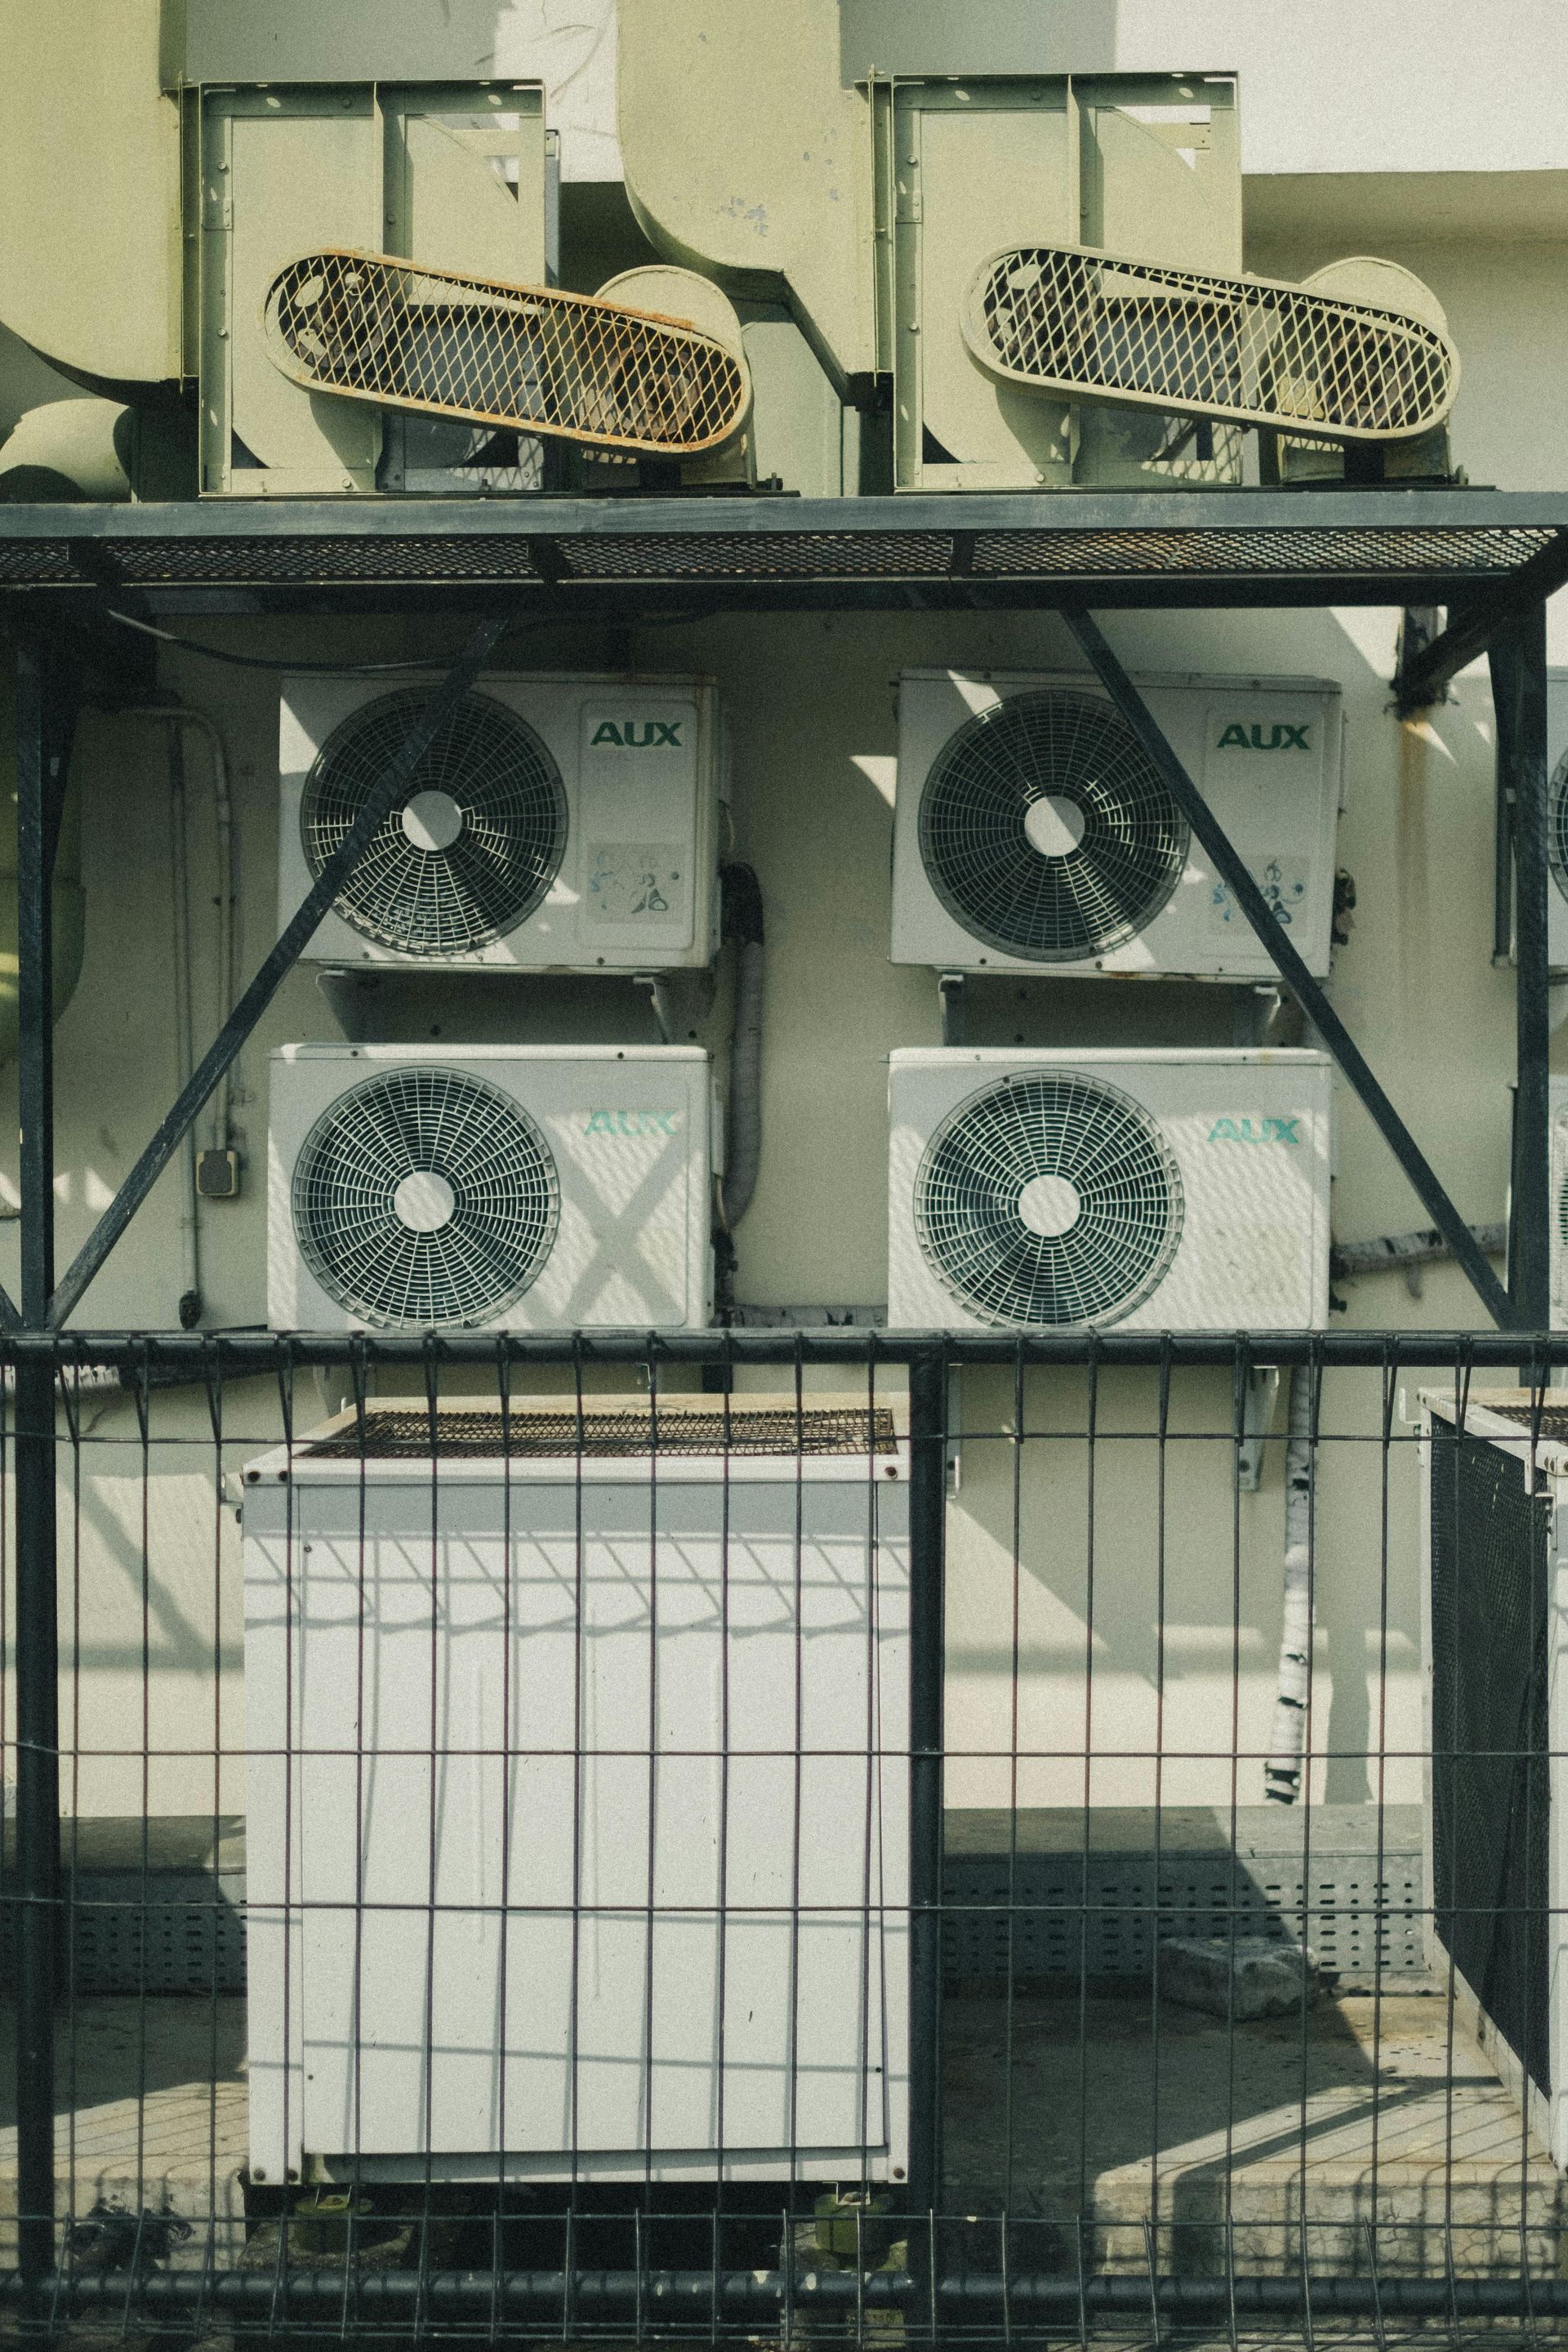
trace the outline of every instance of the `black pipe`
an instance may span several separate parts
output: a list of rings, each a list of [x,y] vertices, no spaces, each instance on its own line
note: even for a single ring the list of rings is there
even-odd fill
[[[1494,780],[1493,961],[1499,964],[1508,963],[1513,952],[1514,892],[1514,814],[1512,798],[1514,784],[1513,726],[1514,715],[1509,648],[1518,642],[1508,634],[1489,648],[1489,666],[1495,719]]]
[[[330,2270],[279,2273],[269,2265],[247,2272],[82,2273],[50,2275],[33,2290],[60,2317],[109,2311],[132,2316],[268,2312],[275,2320],[324,2323],[403,2319],[416,2307],[448,2320],[538,2319],[648,2317],[663,2322],[767,2326],[791,2307],[836,2314],[918,2312],[930,2298],[929,2283],[910,2271],[834,2272],[804,2267],[791,2274],[744,2270],[462,2271]],[[1026,2319],[1076,2327],[1079,2315],[1149,2317],[1152,2308],[1174,2320],[1224,2325],[1230,2315],[1285,2319],[1307,2317],[1568,2318],[1568,2279],[1519,2274],[1491,2278],[1436,2274],[1156,2276],[1136,2270],[1118,2274],[961,2273],[935,2280],[937,2312],[943,2321]],[[17,2272],[0,2273],[0,2312],[24,2300],[27,2291]]]
[[[18,1952],[16,2059],[18,2259],[24,2278],[43,2278],[55,2264],[54,2004],[59,1939],[58,1652],[54,1373],[41,1355],[17,1367],[15,1387]],[[45,1325],[54,1271],[53,1057],[51,789],[64,779],[50,772],[51,656],[25,643],[17,652],[17,921],[22,1316],[34,1328]]]
[[[908,2205],[917,2214],[934,2209],[940,2197],[941,2170],[942,1876],[942,1873],[944,1580],[947,1454],[947,1368],[942,1353],[927,1351],[911,1362],[910,1380],[910,2088]]]
[[[1105,689],[1152,761],[1250,927],[1373,1119],[1494,1321],[1500,1328],[1527,1328],[1531,1320],[1545,1324],[1545,1308],[1531,1318],[1521,1314],[1496,1276],[1448,1194],[1315,978],[1265,900],[1259,887],[1088,612],[1068,610],[1063,616]]]

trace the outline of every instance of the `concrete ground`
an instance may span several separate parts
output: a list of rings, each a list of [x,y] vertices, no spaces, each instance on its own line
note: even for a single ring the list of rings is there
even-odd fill
[[[1368,1995],[1321,1996],[1303,2030],[1298,2016],[1237,2025],[1233,2046],[1223,2021],[1163,2002],[1156,2036],[1148,1997],[1018,1997],[1013,2006],[1010,2069],[1006,2002],[998,1995],[952,1997],[945,2011],[946,2203],[955,2214],[1008,2211],[1019,2219],[1013,2262],[1048,2269],[1076,2262],[1076,2223],[1088,2223],[1095,2263],[1142,2270],[1149,2257],[1145,2221],[1156,2226],[1161,2267],[1207,2273],[1226,2269],[1227,2198],[1231,2257],[1244,2271],[1299,2266],[1303,2217],[1313,2271],[1363,2269],[1367,2222],[1378,2222],[1378,2262],[1384,2270],[1444,2270],[1444,2223],[1450,2222],[1457,2271],[1518,2270],[1521,2246],[1532,2269],[1554,2274],[1563,2265],[1563,2186],[1478,2048],[1457,2031],[1451,2054],[1447,2002],[1402,1990],[1375,2008]],[[217,2217],[214,2259],[225,2268],[241,2256],[247,2116],[242,2000],[86,1998],[58,2025],[58,2210],[79,2222],[98,2206],[173,2218],[166,2259],[183,2265],[206,2258],[205,2226],[183,2237],[177,2224]],[[0,2268],[15,2259],[16,2138],[14,2110],[0,2103]]]
[[[1532,2270],[1560,2271],[1564,2187],[1479,2047],[1456,2024],[1451,2051],[1447,2001],[1405,1990],[1382,1998],[1321,1995],[1303,2024],[1299,2014],[1237,2024],[1233,2042],[1224,2020],[1162,2001],[1157,2036],[1149,1997],[1016,1999],[1010,2032],[1003,1997],[951,2000],[945,2009],[946,2166],[950,2200],[1036,2217],[1069,2246],[1079,2219],[1090,2225],[1100,2263],[1142,2270],[1147,2262],[1146,2221],[1159,2226],[1162,2266],[1209,2274],[1225,2270],[1227,2221],[1237,2267],[1265,2271],[1300,2265],[1304,2216],[1313,2271],[1356,2271],[1364,2267],[1367,2223],[1377,2223],[1377,2262],[1386,2271],[1444,2271],[1447,2222],[1457,2271],[1518,2270],[1522,2247]]]

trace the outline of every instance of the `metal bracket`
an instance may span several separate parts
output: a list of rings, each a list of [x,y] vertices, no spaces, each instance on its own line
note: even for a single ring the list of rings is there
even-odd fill
[[[957,971],[946,971],[939,973],[938,983],[942,1042],[944,1046],[962,1046],[967,1043],[967,1015],[966,974]]]
[[[676,1017],[664,974],[638,972],[632,975],[634,986],[647,992],[655,1022],[662,1043],[668,1045],[675,1043]]]
[[[1272,1425],[1280,1383],[1280,1372],[1277,1366],[1253,1366],[1248,1369],[1243,1401],[1243,1434],[1237,1448],[1237,1485],[1241,1492],[1257,1493],[1260,1485],[1266,1444]]]

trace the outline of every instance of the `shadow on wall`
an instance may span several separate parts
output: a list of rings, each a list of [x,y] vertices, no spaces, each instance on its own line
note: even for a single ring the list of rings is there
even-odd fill
[[[839,0],[841,73],[846,85],[865,79],[869,73],[963,75],[1110,71],[1116,67],[1119,0],[988,0],[984,10],[953,7],[949,0]]]

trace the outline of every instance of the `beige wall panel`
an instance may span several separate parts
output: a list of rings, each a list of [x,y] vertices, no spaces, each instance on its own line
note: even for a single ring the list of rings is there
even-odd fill
[[[178,110],[158,89],[160,0],[54,0],[44,12],[22,0],[0,2],[0,320],[50,360],[115,386],[164,381],[181,373],[180,168]]]

